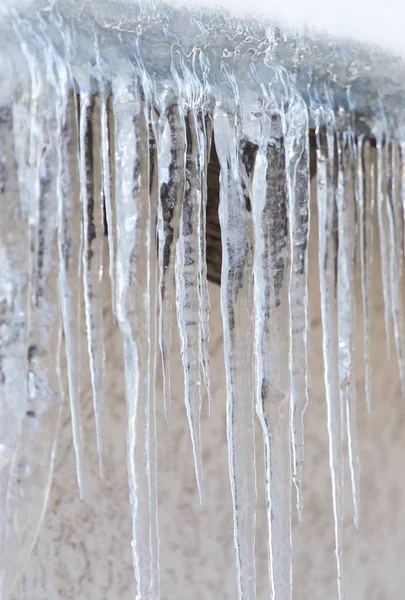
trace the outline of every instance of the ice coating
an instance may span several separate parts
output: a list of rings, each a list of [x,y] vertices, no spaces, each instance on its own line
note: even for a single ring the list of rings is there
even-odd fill
[[[32,3],[23,16],[14,11],[0,18],[0,72],[10,74],[0,80],[0,258],[0,405],[0,574],[1,596],[6,598],[22,569],[40,527],[50,483],[63,388],[69,396],[80,494],[86,493],[80,415],[81,354],[88,351],[101,473],[104,364],[102,290],[110,285],[111,309],[122,335],[128,416],[127,457],[132,523],[133,562],[139,600],[159,598],[159,554],[156,410],[170,415],[172,338],[177,320],[184,377],[185,416],[189,423],[200,502],[203,498],[200,416],[205,392],[210,400],[209,317],[206,254],[208,174],[212,143],[220,164],[220,221],[222,241],[221,307],[223,323],[230,480],[239,599],[256,599],[256,479],[264,475],[268,530],[270,596],[275,600],[290,600],[293,595],[291,516],[291,490],[296,485],[298,515],[303,511],[304,414],[311,392],[308,386],[308,235],[318,236],[323,353],[339,596],[344,597],[343,470],[349,465],[356,526],[360,517],[354,346],[356,270],[359,261],[362,304],[366,400],[371,408],[370,321],[371,274],[374,221],[378,221],[388,349],[394,341],[401,383],[405,387],[403,312],[404,208],[404,64],[375,48],[298,35],[265,23],[237,21],[212,11],[189,12],[161,5],[127,4],[117,13],[108,1],[84,7],[72,0],[50,7],[46,1]],[[310,233],[310,137],[315,142],[318,228]],[[262,435],[265,457],[265,474],[255,472],[255,429]],[[162,364],[164,405],[156,404],[156,363]],[[87,332],[87,349],[79,347],[82,310]],[[61,373],[66,354],[67,386]]]

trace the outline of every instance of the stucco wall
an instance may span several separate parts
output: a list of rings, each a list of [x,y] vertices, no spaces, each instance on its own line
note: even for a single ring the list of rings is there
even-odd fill
[[[133,600],[135,594],[130,545],[131,531],[126,472],[124,380],[119,332],[112,321],[106,292],[106,324],[107,370],[105,410],[105,481],[98,479],[91,394],[85,351],[83,355],[83,427],[85,439],[86,499],[80,503],[75,478],[75,465],[68,405],[64,409],[53,484],[47,514],[36,546],[13,600]],[[210,419],[205,402],[202,425],[206,504],[200,508],[195,484],[191,446],[182,396],[182,380],[177,343],[174,355],[176,366],[173,376],[173,408],[169,425],[165,423],[162,397],[157,398],[158,415],[159,501],[162,600],[235,599],[236,595],[231,507],[227,460],[225,424],[225,393],[219,287],[211,286],[211,358],[213,377],[213,405]],[[373,332],[372,357],[374,369],[373,410],[371,417],[367,418],[363,389],[361,307],[358,301],[358,429],[361,463],[361,530],[356,532],[353,526],[348,467],[346,471],[345,569],[346,595],[347,600],[402,600],[405,593],[405,571],[402,564],[405,551],[405,481],[402,476],[405,451],[405,405],[400,396],[395,359],[386,360],[381,285],[376,274],[372,310]],[[293,541],[294,549],[294,600],[327,600],[336,598],[334,542],[323,375],[318,283],[316,235],[312,235],[310,251],[310,352],[311,385],[310,404],[306,414],[306,461],[304,471],[305,508],[302,522],[298,524],[294,513]],[[258,598],[268,598],[266,532],[264,502],[261,432],[257,426],[258,486]],[[313,210],[312,229],[318,227]]]

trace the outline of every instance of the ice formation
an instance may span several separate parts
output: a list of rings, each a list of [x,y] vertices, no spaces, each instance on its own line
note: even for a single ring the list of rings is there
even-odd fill
[[[40,527],[50,485],[60,409],[65,387],[69,398],[80,495],[84,490],[79,399],[81,354],[88,351],[101,473],[104,360],[102,293],[108,270],[112,310],[123,336],[128,417],[128,472],[133,520],[133,557],[138,599],[159,598],[159,552],[156,463],[155,388],[157,361],[162,361],[166,415],[170,417],[170,358],[173,332],[172,307],[176,309],[184,377],[184,401],[190,429],[198,490],[203,502],[200,418],[204,387],[210,396],[209,311],[206,259],[207,172],[213,136],[220,165],[220,218],[223,252],[221,292],[227,390],[227,429],[239,598],[256,599],[255,535],[256,505],[255,428],[256,413],[263,433],[269,549],[269,583],[274,600],[292,598],[291,495],[295,483],[298,513],[303,511],[301,476],[304,453],[304,414],[308,400],[307,335],[307,249],[310,230],[310,135],[315,139],[318,225],[319,262],[324,365],[339,595],[344,596],[342,502],[344,462],[350,466],[356,526],[359,518],[354,341],[355,268],[361,266],[366,399],[371,408],[370,326],[369,311],[374,216],[378,220],[387,339],[393,336],[402,386],[405,393],[403,289],[405,203],[403,101],[404,64],[373,48],[309,38],[252,21],[246,23],[213,13],[126,5],[118,16],[107,1],[85,9],[67,0],[59,5],[37,2],[20,14],[14,10],[1,16],[0,53],[0,260],[0,387],[1,391],[0,598],[6,598],[22,569]],[[87,347],[80,347],[81,305],[85,312]],[[103,270],[105,246],[109,255],[109,267]],[[60,366],[67,361],[67,386]]]

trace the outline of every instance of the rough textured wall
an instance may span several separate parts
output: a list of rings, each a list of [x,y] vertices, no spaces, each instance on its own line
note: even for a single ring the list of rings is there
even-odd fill
[[[105,481],[98,479],[91,392],[85,342],[83,337],[83,383],[82,404],[85,441],[86,499],[81,503],[78,496],[68,403],[65,404],[53,485],[47,513],[39,539],[13,600],[131,600],[135,597],[130,544],[131,531],[126,472],[125,437],[126,416],[120,335],[112,322],[106,293],[106,332],[107,366],[105,430]],[[200,509],[196,487],[191,446],[182,395],[182,376],[176,347],[177,366],[173,378],[173,410],[169,424],[165,423],[162,398],[157,399],[158,413],[159,501],[161,564],[161,600],[236,599],[232,522],[225,434],[225,397],[219,288],[211,285],[211,357],[213,376],[213,404],[210,418],[204,404],[202,425],[206,504]],[[358,428],[361,463],[361,529],[357,533],[353,528],[348,466],[346,472],[345,572],[347,600],[403,600],[405,587],[403,557],[405,553],[405,480],[401,477],[405,452],[405,405],[400,396],[395,356],[386,361],[382,297],[377,260],[373,304],[372,356],[374,369],[373,412],[369,419],[366,414],[362,375],[361,322],[358,327]],[[293,539],[294,555],[294,600],[327,600],[336,598],[334,543],[324,389],[317,265],[316,216],[313,209],[311,226],[313,231],[310,253],[310,338],[311,400],[306,415],[306,461],[304,469],[304,514],[302,523],[298,524],[294,513]],[[258,483],[258,597],[262,600],[269,598],[266,570],[267,561],[261,433],[257,427]],[[361,304],[357,301],[359,322],[361,318]]]

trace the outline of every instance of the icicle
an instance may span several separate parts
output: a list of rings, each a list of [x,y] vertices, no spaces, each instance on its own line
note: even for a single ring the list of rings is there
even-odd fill
[[[98,95],[81,91],[80,96],[79,144],[80,164],[80,189],[84,238],[83,253],[83,279],[88,350],[90,366],[97,439],[97,446],[100,475],[103,476],[102,455],[102,416],[104,385],[104,365],[105,361],[104,346],[102,291],[103,262],[104,220],[102,184],[101,179],[102,169],[100,119],[100,100]]]
[[[308,364],[307,351],[308,317],[307,263],[308,259],[309,215],[309,140],[307,107],[297,95],[293,101],[289,116],[287,146],[287,161],[290,207],[291,276],[289,292],[291,343],[290,357],[291,387],[291,428],[294,472],[293,477],[297,493],[297,508],[299,519],[301,519],[303,503],[302,494],[302,466],[304,459],[304,429],[303,418],[308,402]]]
[[[71,410],[73,437],[76,456],[77,474],[80,496],[83,497],[82,461],[83,457],[79,399],[80,351],[80,272],[81,248],[76,239],[77,233],[81,231],[82,225],[81,221],[78,152],[78,137],[77,108],[74,94],[66,91],[58,106],[57,123],[57,134],[60,141],[58,145],[58,167],[57,178],[59,273],[58,286],[66,348],[70,406]]]
[[[57,244],[56,231],[57,213],[56,190],[56,142],[55,102],[50,102],[54,90],[38,66],[37,53],[43,57],[50,72],[53,67],[49,48],[39,37],[32,48],[21,42],[21,47],[31,75],[31,89],[29,113],[23,101],[17,100],[12,109],[2,109],[0,121],[0,201],[1,205],[0,234],[1,271],[0,280],[1,314],[1,375],[0,379],[2,462],[0,550],[0,591],[2,597],[8,597],[25,564],[35,542],[43,517],[49,492],[60,411],[59,385],[54,355],[59,329],[59,307],[57,301]],[[22,135],[28,121],[31,127],[29,139]],[[14,166],[18,162],[18,182]]]
[[[199,264],[199,281],[198,286],[199,294],[200,316],[200,352],[204,382],[208,397],[208,410],[210,415],[211,405],[210,362],[209,363],[208,345],[210,336],[209,323],[209,317],[211,309],[208,287],[206,256],[206,216],[208,185],[208,165],[211,151],[212,125],[211,119],[201,110],[197,110],[199,149],[199,168],[200,170],[199,177],[201,181],[201,192],[198,196],[199,206],[199,250],[198,254]]]
[[[400,142],[400,157],[401,177],[400,194],[401,198],[402,214],[403,227],[402,254],[403,260],[405,260],[405,142]]]
[[[265,448],[266,484],[270,549],[270,573],[273,598],[277,600],[290,599],[292,591],[291,554],[291,510],[290,407],[290,349],[289,328],[290,322],[288,293],[290,277],[290,250],[288,208],[288,193],[286,175],[285,132],[284,114],[274,106],[265,117],[268,122],[263,124],[265,132],[262,138],[255,165],[253,180],[254,264],[254,290],[256,385],[257,412],[262,426]]]
[[[0,274],[0,316],[2,333],[0,343],[1,356],[0,363],[0,402],[1,410],[0,429],[1,437],[0,506],[2,517],[0,524],[0,596],[4,597],[10,574],[9,568],[10,550],[14,561],[16,549],[7,546],[7,529],[9,525],[6,509],[8,482],[27,400],[27,385],[26,348],[25,344],[28,295],[28,258],[29,254],[28,235],[28,220],[18,200],[18,178],[14,168],[13,127],[13,116],[11,107],[0,107],[0,196],[1,216],[0,223],[0,258],[2,267]],[[17,576],[13,570],[11,577]]]
[[[181,352],[184,374],[185,401],[191,434],[197,482],[201,505],[203,501],[203,479],[202,475],[200,422],[201,400],[200,361],[203,347],[200,320],[202,316],[201,257],[201,214],[203,201],[202,174],[201,163],[204,159],[205,150],[200,136],[200,125],[196,108],[191,108],[185,116],[186,142],[186,153],[184,199],[182,205],[180,230],[176,250],[176,297],[177,313],[181,344]],[[203,358],[207,358],[206,350]]]
[[[318,123],[316,132],[317,138],[317,193],[319,244],[319,260],[321,303],[321,311],[323,331],[323,347],[328,429],[329,439],[329,455],[332,485],[333,506],[335,525],[335,547],[337,562],[337,575],[339,599],[343,599],[342,562],[342,502],[343,480],[343,413],[341,409],[339,393],[338,360],[337,285],[337,260],[338,246],[337,213],[335,190],[336,183],[335,152],[335,135],[330,126],[324,127]]]
[[[227,389],[227,428],[230,474],[234,523],[234,538],[238,573],[239,599],[256,599],[255,540],[256,506],[255,445],[253,375],[252,367],[253,353],[252,243],[253,239],[251,208],[251,182],[256,148],[248,140],[239,138],[236,119],[218,107],[214,115],[215,143],[221,170],[220,177],[220,205],[219,212],[222,235],[221,305],[224,334],[224,349]]]
[[[400,198],[398,180],[398,148],[396,142],[391,142],[388,147],[386,168],[387,186],[387,214],[389,238],[389,263],[390,267],[389,274],[392,318],[397,359],[403,399],[405,399],[405,375],[404,352],[403,313],[402,294],[402,285],[403,281],[402,272],[401,247],[401,236],[398,230],[400,226]]]
[[[113,320],[115,320],[115,238],[115,227],[112,197],[114,193],[112,182],[112,171],[110,163],[111,158],[110,149],[111,145],[110,141],[112,125],[109,121],[109,106],[111,110],[111,96],[108,91],[108,83],[104,76],[105,64],[100,54],[99,41],[96,31],[94,34],[94,46],[97,69],[98,84],[100,99],[101,153],[101,164],[102,174],[101,178],[103,207],[107,226],[109,259],[109,272],[111,288],[111,305]]]
[[[103,193],[107,226],[109,250],[109,274],[111,286],[112,308],[113,318],[115,318],[115,249],[115,226],[112,205],[113,205],[112,198],[113,194],[112,185],[112,176],[110,164],[110,137],[108,113],[108,108],[110,100],[104,88],[100,96],[101,122],[102,167]]]
[[[95,50],[99,82],[100,96],[100,113],[101,135],[102,184],[102,190],[107,228],[108,237],[109,259],[109,275],[111,287],[112,311],[113,319],[115,319],[115,238],[115,228],[112,197],[114,193],[112,182],[112,176],[110,162],[111,157],[110,152],[111,123],[109,123],[108,107],[111,103],[111,97],[108,92],[107,82],[104,78],[104,64],[100,55],[99,42],[97,34],[95,34]]]
[[[355,369],[354,358],[355,306],[355,253],[357,212],[356,201],[356,168],[357,158],[355,150],[355,141],[352,134],[339,134],[338,145],[338,154],[339,158],[337,192],[338,234],[338,254],[337,258],[338,278],[337,292],[338,296],[338,333],[339,353],[338,357],[339,373],[340,397],[341,406],[346,407],[346,414],[349,460],[350,465],[355,525],[358,529],[359,513],[358,501],[359,487],[359,462],[357,446]]]
[[[357,215],[359,219],[366,400],[371,409],[370,312],[374,204],[377,200],[387,352],[393,335],[404,397],[405,393],[404,268],[405,236],[405,165],[405,142],[398,142],[402,133],[401,90],[392,77],[387,95],[381,86],[381,56],[349,43],[344,52],[328,42],[305,40],[269,26],[193,14],[165,6],[162,15],[146,7],[120,7],[119,19],[89,5],[77,13],[72,2],[56,3],[49,11],[40,0],[21,18],[0,8],[1,93],[0,98],[0,572],[0,597],[7,596],[34,543],[49,491],[63,388],[61,353],[65,348],[79,491],[83,497],[83,453],[80,420],[80,367],[81,277],[83,272],[85,314],[100,473],[102,469],[102,421],[104,362],[102,285],[105,217],[107,223],[112,310],[123,338],[128,426],[127,462],[132,514],[133,559],[139,600],[159,598],[155,398],[156,352],[159,343],[162,362],[166,419],[170,412],[173,308],[176,303],[185,385],[185,397],[201,503],[203,499],[200,422],[203,379],[210,402],[209,327],[210,306],[206,262],[207,177],[211,143],[213,105],[216,143],[221,170],[220,205],[223,251],[221,305],[223,319],[227,394],[227,429],[239,600],[257,598],[255,554],[256,499],[254,396],[264,439],[270,582],[273,600],[291,600],[291,482],[295,481],[298,515],[302,512],[303,417],[308,402],[307,315],[307,252],[309,229],[309,162],[307,106],[320,102],[317,124],[317,157],[320,285],[325,379],[339,597],[343,598],[343,448],[347,433],[355,519],[358,523],[358,460],[355,405],[355,262]],[[354,127],[346,132],[337,127],[329,100],[341,102],[344,96],[357,111],[351,123],[373,131],[377,123],[384,123],[378,133],[376,161],[369,142]]]
[[[155,390],[156,342],[155,328],[156,310],[156,248],[155,231],[157,192],[157,157],[155,133],[150,132],[149,106],[142,89],[134,89],[116,81],[114,89],[116,209],[117,224],[116,283],[116,315],[122,333],[124,346],[127,406],[128,412],[128,470],[131,506],[133,511],[133,558],[139,598],[157,599],[159,595],[157,509],[156,472]]]
[[[372,158],[370,141],[360,138],[358,144],[357,160],[358,168],[357,180],[358,182],[358,204],[360,243],[361,285],[363,317],[364,360],[365,382],[365,388],[367,408],[369,415],[371,410],[371,385],[372,371],[369,346],[370,340],[370,328],[369,299],[372,293],[371,285],[373,250],[374,193],[375,195],[374,176],[374,161]]]
[[[58,288],[64,334],[67,363],[67,372],[73,443],[76,462],[76,474],[80,498],[83,499],[84,492],[83,471],[83,447],[80,406],[81,331],[82,300],[81,291],[83,240],[83,228],[80,199],[79,112],[77,96],[73,88],[74,79],[71,68],[72,50],[72,33],[69,28],[65,28],[60,15],[54,13],[54,24],[62,34],[65,54],[59,62],[54,87],[60,86],[62,94],[58,103],[57,118],[58,135],[62,141],[58,145],[58,167],[57,178],[59,267]]]
[[[174,278],[175,250],[180,228],[181,206],[184,193],[185,153],[186,144],[185,124],[178,105],[171,105],[166,110],[160,120],[159,155],[159,177],[160,199],[158,210],[159,265],[160,269],[159,284],[159,343],[161,352],[163,373],[165,410],[167,419],[170,412],[171,400],[171,377],[170,360],[172,341],[172,317],[175,298],[174,291]]]
[[[378,190],[377,194],[378,202],[378,223],[380,242],[381,270],[381,275],[383,287],[385,327],[386,334],[387,358],[390,356],[390,316],[392,313],[391,307],[390,286],[390,276],[388,254],[387,223],[386,192],[386,180],[387,174],[385,169],[387,164],[387,141],[384,139],[377,139],[376,145],[377,151],[377,180],[376,184]]]

